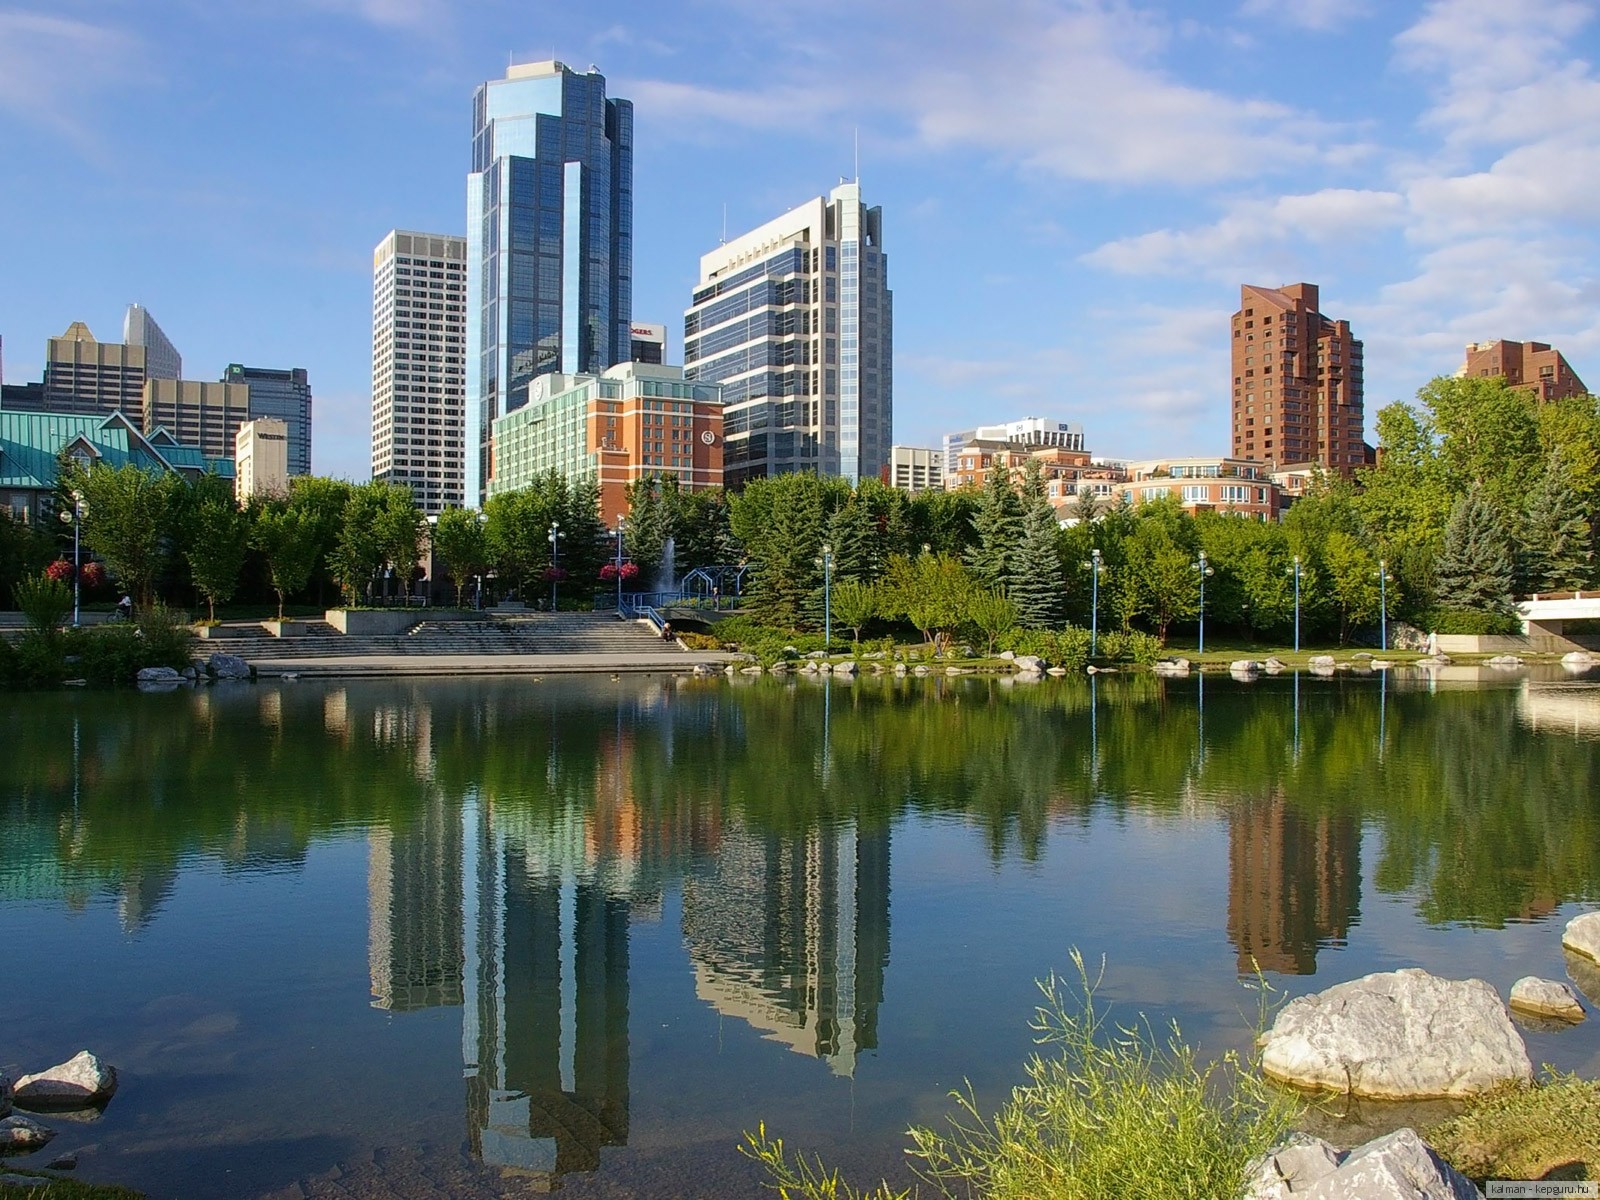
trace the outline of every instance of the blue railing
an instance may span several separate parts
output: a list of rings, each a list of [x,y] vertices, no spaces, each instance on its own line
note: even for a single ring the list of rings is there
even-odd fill
[[[594,608],[598,611],[615,608],[625,618],[639,618],[645,616],[645,610],[658,610],[664,608],[690,608],[720,610],[736,608],[740,600],[737,596],[697,595],[680,590],[649,592],[623,592],[619,598],[616,592],[600,592],[595,595]]]

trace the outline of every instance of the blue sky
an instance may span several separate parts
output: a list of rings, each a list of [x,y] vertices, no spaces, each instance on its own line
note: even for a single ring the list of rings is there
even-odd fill
[[[920,444],[978,421],[1040,415],[1081,421],[1096,452],[1134,456],[1227,449],[1227,322],[1242,283],[1320,282],[1325,311],[1350,319],[1367,346],[1367,414],[1459,365],[1465,342],[1500,337],[1554,341],[1592,386],[1600,386],[1600,86],[1597,0],[1242,0],[1181,4],[962,0],[701,0],[577,5],[487,0],[0,0],[0,325],[7,382],[39,378],[45,339],[78,318],[115,341],[126,302],[145,303],[184,354],[187,376],[216,379],[229,361],[308,368],[317,398],[315,470],[363,479],[368,467],[372,248],[391,227],[462,233],[472,87],[516,61],[555,57],[606,73],[610,93],[636,102],[635,320],[666,321],[674,356],[699,257],[721,237],[749,229],[849,176],[858,128],[865,198],[882,206],[896,312],[896,440]]]

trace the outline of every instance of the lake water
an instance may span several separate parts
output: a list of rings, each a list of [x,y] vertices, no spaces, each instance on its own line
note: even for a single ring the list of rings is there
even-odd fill
[[[855,1175],[905,1179],[903,1128],[947,1113],[946,1093],[968,1081],[986,1106],[1021,1079],[1039,977],[1070,970],[1071,948],[1106,966],[1101,994],[1123,1014],[1175,1020],[1209,1052],[1247,1043],[1255,998],[1241,983],[1256,962],[1289,995],[1400,965],[1487,979],[1503,992],[1522,974],[1564,977],[1561,926],[1600,898],[1600,680],[1547,669],[1524,675],[1453,670],[1440,680],[1370,677],[1160,680],[1146,675],[1016,685],[992,678],[724,683],[668,677],[261,683],[152,695],[66,693],[0,699],[0,1070],[34,1070],[88,1046],[122,1070],[122,1089],[98,1122],[57,1121],[56,1150],[83,1149],[79,1174],[172,1197],[500,1195],[557,1184],[578,1197],[750,1196],[759,1176],[736,1146],[758,1124]],[[1600,1019],[1567,1031],[1527,1033],[1533,1060],[1600,1074]]]

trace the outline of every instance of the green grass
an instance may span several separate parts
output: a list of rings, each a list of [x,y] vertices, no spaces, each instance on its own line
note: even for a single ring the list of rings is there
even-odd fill
[[[1600,1180],[1600,1082],[1551,1073],[1537,1084],[1504,1088],[1476,1102],[1462,1114],[1427,1131],[1426,1137],[1442,1156],[1469,1177],[1526,1180],[1553,1178],[1569,1180]]]
[[[1032,1025],[1046,1049],[1027,1063],[1026,1079],[992,1117],[983,1117],[971,1092],[952,1093],[956,1108],[945,1129],[910,1129],[913,1171],[937,1194],[999,1200],[1210,1200],[1241,1194],[1248,1161],[1279,1143],[1301,1112],[1299,1101],[1266,1082],[1251,1062],[1232,1052],[1208,1063],[1183,1038],[1175,1025],[1159,1033],[1142,1017],[1127,1025],[1115,1023],[1093,997],[1097,984],[1074,951],[1081,996],[1070,1001],[1056,977],[1041,985],[1045,997]],[[884,1182],[865,1192],[853,1188],[819,1160],[793,1154],[763,1126],[747,1136],[742,1151],[766,1167],[770,1186],[785,1200],[905,1200],[916,1193],[895,1190]]]
[[[14,1200],[143,1200],[145,1194],[117,1186],[86,1183],[35,1170],[0,1167],[0,1199]],[[19,1178],[28,1182],[18,1182]]]

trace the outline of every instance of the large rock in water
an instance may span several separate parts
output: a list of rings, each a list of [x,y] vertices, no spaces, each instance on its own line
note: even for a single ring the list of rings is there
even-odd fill
[[[1600,964],[1600,912],[1590,912],[1574,918],[1566,926],[1562,939],[1563,947]]]
[[[1289,1002],[1262,1038],[1262,1066],[1269,1077],[1301,1087],[1386,1099],[1424,1099],[1472,1096],[1507,1082],[1530,1082],[1534,1073],[1525,1046],[1496,991],[1483,980],[1452,981],[1413,968],[1373,974]]]
[[[54,1131],[18,1114],[0,1119],[0,1155],[13,1155],[30,1153],[42,1147],[57,1135]]]
[[[1321,1140],[1300,1134],[1251,1165],[1245,1192],[1246,1200],[1481,1200],[1482,1193],[1464,1176],[1442,1160],[1412,1129],[1405,1128],[1344,1153]]]
[[[0,1118],[4,1118],[10,1114],[12,1107],[12,1085],[10,1079],[4,1073],[0,1073]]]
[[[249,664],[241,657],[223,653],[213,653],[207,661],[207,670],[215,678],[221,680],[249,680],[251,676]]]
[[[1573,1022],[1581,1022],[1586,1018],[1585,1010],[1571,987],[1565,983],[1529,976],[1517,980],[1510,991],[1510,1005],[1513,1009],[1541,1017],[1553,1018]]]
[[[23,1076],[15,1083],[15,1102],[22,1107],[37,1110],[82,1108],[108,1101],[117,1088],[117,1076],[113,1068],[88,1051],[81,1051],[69,1061],[36,1074]]]

